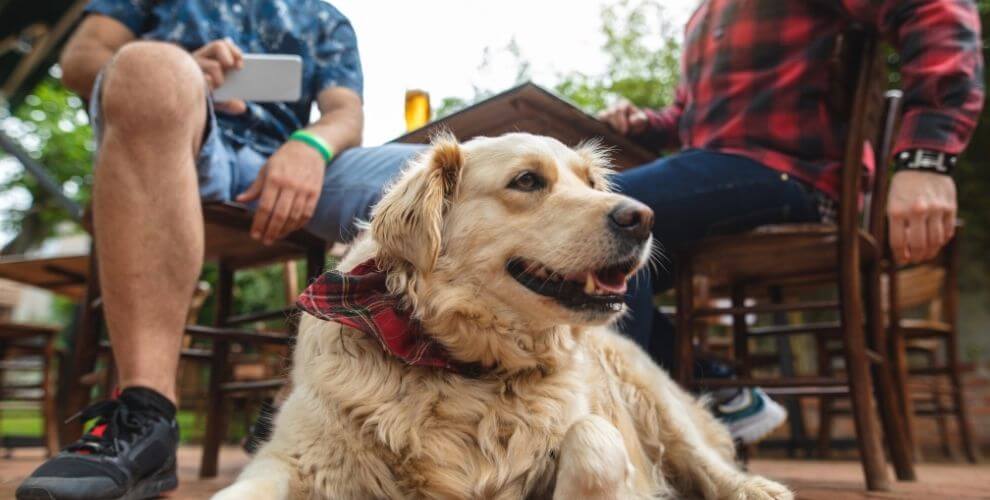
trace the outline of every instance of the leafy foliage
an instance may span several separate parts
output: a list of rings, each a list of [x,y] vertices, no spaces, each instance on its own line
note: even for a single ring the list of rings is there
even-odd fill
[[[505,47],[497,50],[487,46],[482,55],[482,60],[476,68],[476,74],[484,74],[497,65],[496,55],[504,55],[510,57],[508,63],[516,67],[514,85],[530,80],[530,64],[524,56],[521,49],[516,40],[512,38]],[[472,90],[473,94],[470,98],[456,97],[446,97],[442,99],[440,104],[434,111],[434,116],[441,118],[449,115],[472,104],[493,96],[502,89],[495,89],[481,86],[474,84]]]
[[[594,75],[575,73],[564,75],[555,88],[557,92],[588,112],[598,112],[620,97],[642,107],[659,108],[672,102],[679,77],[679,64],[680,46],[669,23],[665,22],[664,9],[660,4],[649,0],[643,0],[633,3],[628,0],[623,0],[602,9],[602,30],[606,40],[603,49],[609,63],[604,74]]]
[[[12,113],[0,106],[0,127],[26,150],[31,157],[41,162],[67,195],[85,206],[90,198],[92,179],[92,156],[95,146],[82,100],[59,83],[57,70],[53,70]],[[0,193],[27,198],[27,203],[17,204],[3,213],[0,219],[3,229],[18,235],[2,249],[3,254],[20,253],[38,246],[46,239],[62,231],[80,229],[62,223],[71,220],[69,214],[54,202],[52,196],[41,188],[34,177],[19,168],[12,168],[0,182]],[[0,152],[0,161],[13,162]]]
[[[599,111],[618,99],[624,98],[640,106],[659,108],[672,102],[679,77],[679,62],[680,46],[669,23],[665,22],[664,7],[654,0],[621,0],[602,8],[602,32],[606,39],[602,48],[607,60],[607,68],[601,74],[588,74],[577,72],[559,75],[552,87],[560,95],[591,114]],[[470,97],[445,97],[435,111],[436,117],[441,118],[491,96],[504,89],[494,89],[475,85]],[[502,50],[516,66],[515,84],[530,80],[530,64],[513,38]],[[483,73],[493,65],[494,52],[487,48],[476,71]]]
[[[92,161],[95,144],[83,101],[60,83],[58,69],[54,67],[52,73],[26,97],[23,103],[11,112],[0,106],[0,127],[34,158],[43,164],[49,173],[63,188],[63,192],[85,207],[89,203],[92,189]],[[17,203],[0,215],[2,229],[17,234],[0,252],[6,254],[20,254],[38,247],[48,238],[82,230],[29,173],[22,170],[14,159],[0,156],[5,175],[0,180],[0,194],[17,199]],[[237,273],[234,309],[241,312],[254,312],[285,305],[286,299],[283,290],[282,266],[270,266],[261,269]],[[72,313],[71,304],[65,299],[58,298],[50,320],[65,323]],[[201,312],[201,318],[207,324],[212,322],[215,298],[211,297]],[[207,265],[201,278],[216,285],[216,266]]]

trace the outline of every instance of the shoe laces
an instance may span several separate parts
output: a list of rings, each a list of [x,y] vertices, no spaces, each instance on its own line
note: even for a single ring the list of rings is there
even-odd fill
[[[130,441],[132,437],[142,432],[150,423],[149,413],[131,409],[123,402],[118,399],[112,399],[99,402],[91,405],[70,419],[80,418],[84,422],[97,419],[93,427],[77,441],[67,446],[66,451],[76,453],[115,456],[121,451],[121,445]]]

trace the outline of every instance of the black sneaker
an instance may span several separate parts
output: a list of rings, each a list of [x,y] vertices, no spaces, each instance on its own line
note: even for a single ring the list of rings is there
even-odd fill
[[[89,407],[80,414],[82,420],[98,419],[93,427],[78,441],[70,445],[36,469],[16,490],[17,500],[97,500],[114,499],[133,500],[153,498],[175,489],[178,484],[176,473],[176,451],[178,443],[178,427],[175,417],[175,407],[165,398],[156,392],[142,388],[128,388],[123,391],[118,398],[97,403]]]

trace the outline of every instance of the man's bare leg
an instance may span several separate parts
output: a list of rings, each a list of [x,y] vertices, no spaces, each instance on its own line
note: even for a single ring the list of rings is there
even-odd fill
[[[153,42],[134,42],[121,48],[105,69],[100,98],[103,135],[95,170],[94,223],[104,309],[123,391],[114,402],[95,405],[84,411],[81,418],[95,422],[83,437],[38,467],[16,490],[19,500],[82,498],[151,498],[177,488],[176,451],[179,439],[175,403],[175,382],[184,321],[203,258],[203,228],[195,160],[201,144],[206,118],[205,81],[193,58],[176,46]]]
[[[202,139],[206,118],[205,88],[202,73],[190,55],[176,46],[155,42],[134,42],[122,48],[105,71],[101,98],[104,126],[95,173],[93,204],[95,233],[103,302],[121,389],[137,386],[151,388],[175,402],[175,382],[184,324],[192,293],[202,267],[204,248],[202,218],[195,161]]]

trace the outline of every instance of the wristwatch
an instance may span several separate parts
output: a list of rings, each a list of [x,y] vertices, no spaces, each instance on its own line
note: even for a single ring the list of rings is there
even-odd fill
[[[898,170],[913,170],[926,171],[946,175],[950,175],[958,160],[958,156],[941,152],[923,149],[916,149],[900,152],[896,158],[896,163]]]

